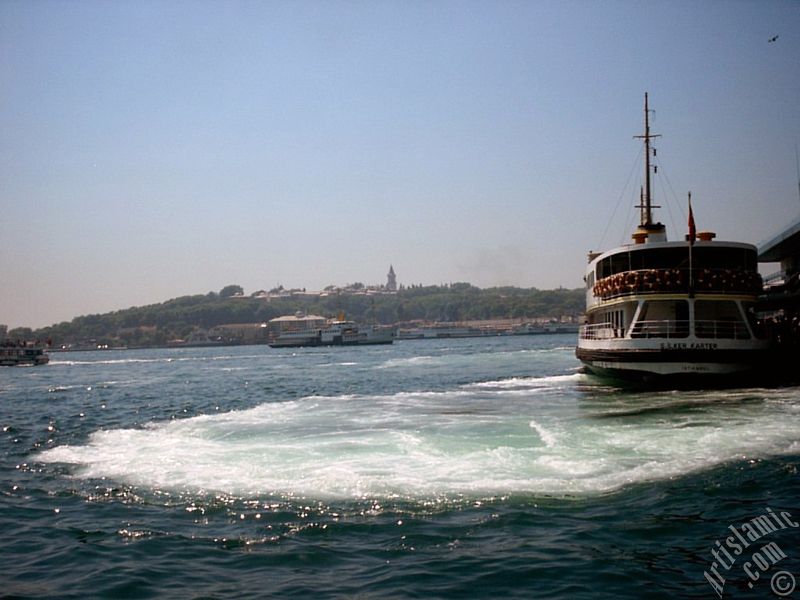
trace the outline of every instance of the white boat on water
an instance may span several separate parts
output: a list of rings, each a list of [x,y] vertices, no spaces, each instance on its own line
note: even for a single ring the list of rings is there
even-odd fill
[[[619,378],[655,381],[687,376],[703,379],[737,376],[752,373],[765,363],[769,346],[756,322],[755,305],[763,283],[757,269],[757,248],[749,244],[715,240],[715,233],[696,232],[690,202],[689,207],[689,234],[682,241],[668,241],[664,225],[654,221],[650,180],[651,156],[648,99],[645,93],[645,131],[643,136],[645,152],[645,187],[641,193],[641,221],[633,236],[633,243],[599,253],[591,253],[585,276],[586,290],[585,324],[580,328],[576,354],[590,372]]]
[[[370,326],[362,326],[342,318],[330,320],[319,316],[300,313],[293,316],[278,317],[269,321],[270,335],[270,347],[284,347],[392,344],[395,337],[395,331],[393,327]]]

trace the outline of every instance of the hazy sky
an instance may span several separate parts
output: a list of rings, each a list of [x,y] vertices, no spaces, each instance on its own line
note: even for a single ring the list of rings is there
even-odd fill
[[[720,238],[761,243],[800,216],[795,147],[800,141],[800,1],[414,1],[49,1],[0,1],[0,281],[0,324],[35,326],[239,284],[249,293],[279,285],[319,289],[329,284],[384,283],[391,263],[403,285],[467,281],[479,286],[510,285],[544,288],[581,286],[587,250],[611,247],[629,239],[641,180],[640,141],[644,92],[649,91],[660,171],[653,190],[671,238],[684,235],[687,191],[691,190],[698,229],[714,229]]]

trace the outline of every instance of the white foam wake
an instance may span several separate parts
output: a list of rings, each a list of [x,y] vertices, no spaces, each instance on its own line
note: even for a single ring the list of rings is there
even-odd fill
[[[557,442],[557,438],[554,434],[543,427],[538,423],[534,420],[531,420],[529,424],[530,427],[535,430],[546,447],[551,448],[555,446]]]
[[[327,498],[435,498],[460,495],[571,494],[606,492],[634,483],[674,477],[744,457],[758,457],[798,451],[797,402],[786,398],[767,398],[757,403],[723,403],[658,409],[649,414],[640,403],[627,412],[584,407],[575,399],[563,405],[538,400],[540,395],[520,396],[518,380],[510,389],[398,394],[389,396],[310,397],[294,401],[266,404],[249,410],[161,423],[139,429],[95,431],[84,446],[59,446],[38,455],[39,461],[73,463],[75,477],[103,478],[151,488],[229,493],[247,496],[265,494]]]

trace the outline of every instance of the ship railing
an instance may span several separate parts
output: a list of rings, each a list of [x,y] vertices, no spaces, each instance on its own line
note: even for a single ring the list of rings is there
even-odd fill
[[[631,329],[631,338],[663,338],[670,339],[685,338],[689,336],[690,328],[690,320],[679,320],[666,319],[662,320],[653,320],[637,321]]]
[[[653,320],[637,321],[630,330],[630,338],[651,338],[674,339],[690,337],[691,325],[690,320],[679,320],[665,319],[663,320]],[[703,339],[732,339],[739,340],[751,338],[750,332],[744,322],[732,320],[695,320],[695,337]],[[624,328],[615,326],[610,323],[584,324],[579,331],[579,338],[590,340],[608,340],[624,338],[626,333]]]
[[[617,327],[610,323],[598,323],[596,324],[586,324],[581,326],[579,330],[579,335],[580,339],[598,340],[617,339],[624,338],[625,332],[623,328]]]
[[[594,296],[605,300],[637,294],[689,293],[691,284],[692,291],[699,293],[736,294],[759,294],[763,288],[762,277],[756,272],[743,269],[694,269],[690,276],[689,269],[683,268],[672,269],[644,269],[624,271],[599,279],[591,289]]]
[[[750,339],[750,333],[746,325],[740,321],[724,320],[695,320],[695,335],[699,338],[724,339]]]
[[[690,330],[690,320],[653,320],[651,321],[640,321],[634,324],[631,330],[631,338],[685,338],[689,336]],[[743,322],[732,320],[695,320],[695,337],[705,339],[750,339],[750,333],[747,327]]]

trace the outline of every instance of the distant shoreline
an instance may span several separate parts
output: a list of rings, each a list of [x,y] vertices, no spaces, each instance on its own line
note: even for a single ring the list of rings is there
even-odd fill
[[[513,332],[509,331],[462,333],[450,331],[450,327],[442,326],[433,326],[425,329],[429,330],[442,329],[438,334],[418,335],[409,332],[414,330],[401,331],[398,335],[396,341],[405,341],[480,338],[485,337],[505,337],[578,334],[578,325],[564,324],[557,326],[522,332]],[[49,353],[85,352],[96,352],[159,349],[170,349],[249,346],[263,346],[268,345],[268,341],[251,341],[245,342],[223,341],[218,343],[181,343],[135,346],[88,346],[49,348],[45,350]]]

